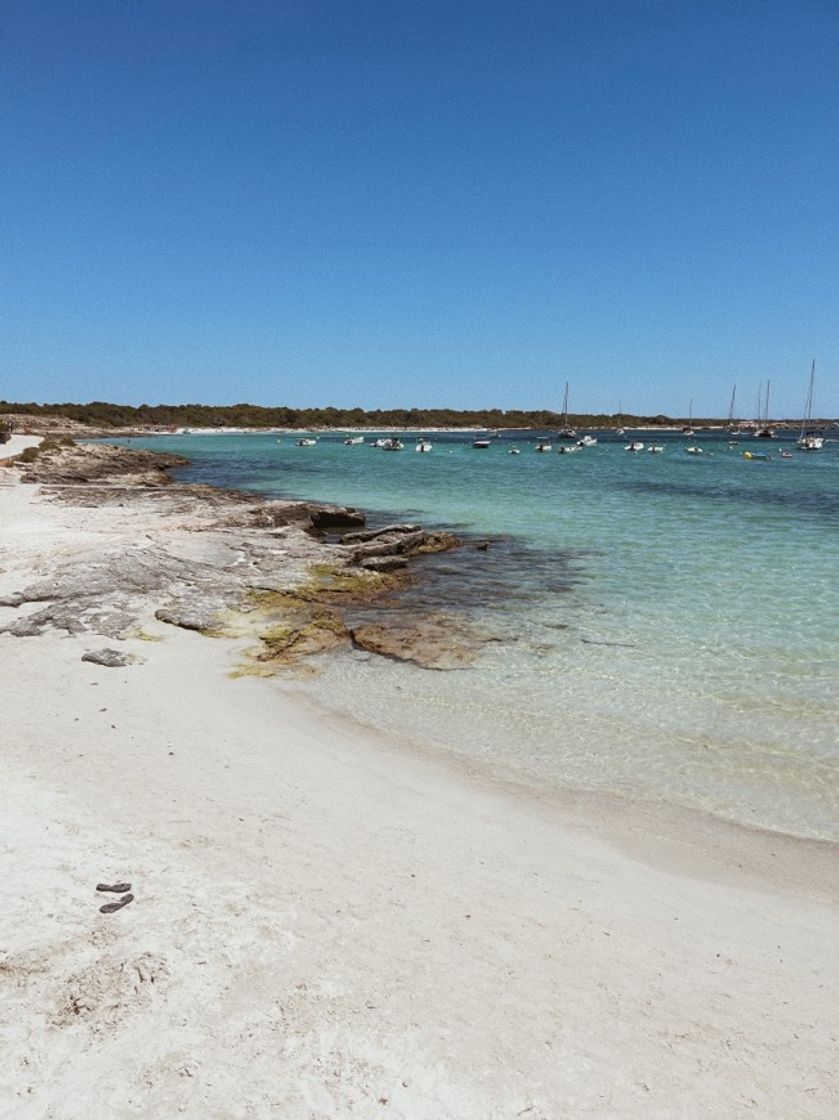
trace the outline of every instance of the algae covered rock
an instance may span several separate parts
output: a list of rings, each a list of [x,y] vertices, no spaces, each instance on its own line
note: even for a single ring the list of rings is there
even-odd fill
[[[415,625],[402,624],[393,626],[366,624],[352,628],[351,635],[353,642],[358,648],[399,661],[410,662],[426,669],[441,670],[465,669],[473,663],[477,655],[477,649],[459,632],[455,633],[445,625],[426,622],[421,622]]]
[[[337,614],[321,609],[316,609],[293,620],[266,629],[258,633],[264,647],[254,656],[259,662],[275,661],[288,663],[300,658],[324,652],[349,642],[349,630]]]

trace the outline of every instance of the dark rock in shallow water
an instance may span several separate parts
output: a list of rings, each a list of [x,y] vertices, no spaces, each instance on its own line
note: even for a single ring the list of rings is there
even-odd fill
[[[377,572],[389,572],[408,568],[409,562],[405,556],[391,555],[385,556],[374,556],[362,559],[357,562],[360,567],[366,570]]]
[[[408,524],[402,523],[389,525],[378,529],[357,531],[344,534],[341,538],[341,544],[352,544],[368,542],[384,535],[416,533],[422,527],[416,524]]]
[[[401,554],[407,554],[418,547],[424,540],[426,535],[422,529],[411,533],[391,533],[380,535],[369,541],[360,544],[352,553],[352,563],[360,564],[369,557],[380,557]]]
[[[427,531],[423,529],[412,529],[406,526],[398,526],[377,534],[372,538],[359,542],[352,554],[351,563],[369,568],[369,559],[374,557],[405,556],[429,554],[448,550],[457,546],[461,542],[450,533]]]
[[[337,507],[326,506],[322,507],[311,507],[311,519],[313,527],[318,530],[356,526],[363,526],[366,522],[366,516],[357,509],[346,507]]]
[[[107,648],[99,650],[87,651],[82,655],[81,660],[85,662],[90,662],[108,667],[123,667],[134,663],[139,659],[134,655]]]

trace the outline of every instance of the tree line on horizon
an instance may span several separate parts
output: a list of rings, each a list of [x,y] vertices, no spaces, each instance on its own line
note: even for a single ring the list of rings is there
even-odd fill
[[[465,427],[470,428],[555,428],[566,422],[563,414],[550,410],[470,410],[439,408],[381,409],[343,408],[302,408],[258,406],[246,403],[218,406],[195,404],[132,406],[95,401],[84,404],[66,403],[45,404],[0,401],[0,412],[64,418],[98,428],[158,427],[165,428],[200,427],[299,428],[344,428],[367,427],[378,430],[392,427],[423,428]],[[576,427],[608,428],[621,426],[668,425],[684,423],[684,418],[672,418],[665,415],[603,414],[568,414],[567,422]],[[712,418],[692,418],[695,425],[721,422]]]

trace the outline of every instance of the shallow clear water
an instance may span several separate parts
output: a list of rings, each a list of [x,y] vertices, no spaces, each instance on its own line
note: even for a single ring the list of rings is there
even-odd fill
[[[431,558],[408,603],[465,611],[504,640],[487,646],[474,670],[434,673],[353,652],[321,660],[322,672],[311,686],[328,704],[376,724],[510,766],[533,782],[609,789],[701,807],[736,820],[808,835],[839,838],[839,444],[829,443],[821,453],[797,453],[792,442],[741,439],[736,449],[719,436],[654,436],[662,455],[626,453],[625,440],[601,435],[597,446],[573,455],[535,454],[533,435],[507,436],[478,451],[466,435],[433,435],[433,453],[418,455],[409,436],[401,454],[345,445],[341,437],[320,437],[316,447],[298,447],[293,436],[249,435],[156,437],[132,442],[185,454],[192,460],[184,479],[360,506],[376,521],[417,519],[492,540],[488,552],[466,550]],[[772,453],[772,462],[743,459],[745,449]],[[686,454],[687,444],[703,446],[703,455]],[[778,457],[783,445],[794,451],[792,460]]]

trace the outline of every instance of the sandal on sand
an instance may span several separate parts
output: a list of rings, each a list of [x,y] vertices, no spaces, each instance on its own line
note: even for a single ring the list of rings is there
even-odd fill
[[[134,900],[133,894],[125,894],[119,901],[108,903],[100,907],[100,913],[110,914],[119,910]]]
[[[96,888],[97,891],[103,892],[124,893],[131,890],[131,883],[118,883],[111,885],[99,883]]]

